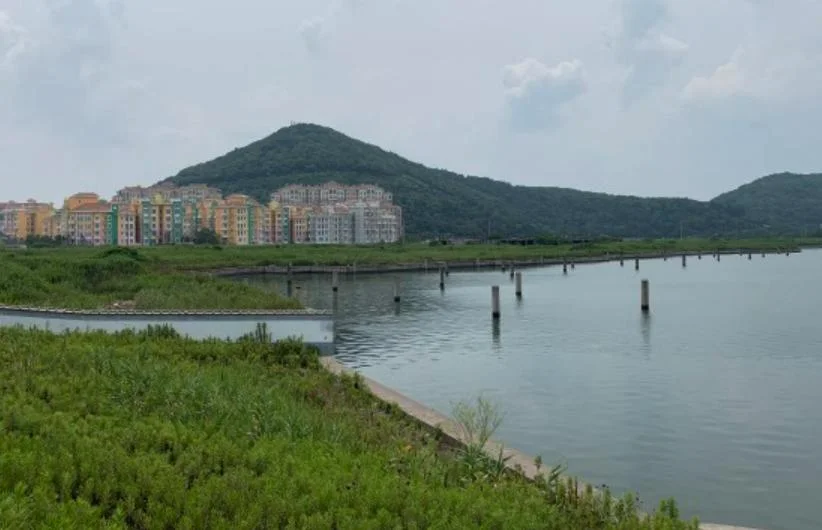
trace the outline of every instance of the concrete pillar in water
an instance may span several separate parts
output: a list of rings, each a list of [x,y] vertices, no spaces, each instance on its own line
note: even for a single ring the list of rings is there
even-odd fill
[[[684,253],[682,256],[682,267],[686,267],[687,265],[687,257]]]
[[[337,270],[336,269],[332,271],[332,291],[336,292],[338,291],[339,283],[339,274]]]
[[[640,262],[639,258],[635,258],[635,270],[638,271],[639,271],[640,267]]]
[[[522,297],[522,273],[520,272],[516,272],[515,279],[515,294],[518,298]]]
[[[444,268],[440,268],[440,289],[443,290],[445,289],[445,272]]]
[[[644,312],[648,312],[650,307],[649,302],[649,282],[646,278],[641,281],[641,310]]]
[[[500,290],[499,286],[492,286],[492,320],[499,320],[501,316],[500,307]]]

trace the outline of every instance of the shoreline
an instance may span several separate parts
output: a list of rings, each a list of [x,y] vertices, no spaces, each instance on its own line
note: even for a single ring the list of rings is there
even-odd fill
[[[435,272],[442,268],[446,271],[489,270],[506,270],[512,268],[528,268],[583,264],[592,264],[621,261],[628,262],[638,260],[642,261],[686,257],[713,257],[720,255],[788,255],[802,251],[802,246],[785,250],[779,249],[774,250],[748,249],[743,248],[730,250],[666,252],[643,252],[620,254],[608,254],[589,256],[570,256],[562,258],[544,258],[515,260],[509,259],[477,260],[429,260],[391,264],[377,264],[359,265],[355,262],[347,265],[276,265],[241,267],[223,267],[199,271],[193,270],[187,272],[204,272],[213,276],[226,277],[265,275],[277,275],[282,276],[341,273],[348,274],[380,274],[404,272]]]
[[[368,377],[353,369],[347,367],[332,357],[320,357],[321,366],[333,374],[338,375],[359,375],[371,393],[381,401],[394,404],[408,416],[415,421],[432,430],[441,432],[449,443],[464,446],[465,442],[458,426],[453,419],[394,390]],[[490,456],[497,457],[501,451],[506,461],[505,465],[509,470],[522,475],[532,481],[537,480],[546,467],[537,468],[534,457],[516,449],[508,447],[496,440],[490,440],[485,449]],[[744,527],[713,523],[700,523],[700,530],[763,530]],[[585,487],[584,483],[580,482],[580,487]]]

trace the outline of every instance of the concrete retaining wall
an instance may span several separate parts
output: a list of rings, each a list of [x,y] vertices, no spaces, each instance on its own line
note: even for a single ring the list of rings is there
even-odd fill
[[[0,326],[15,326],[33,327],[58,332],[69,330],[85,330],[120,331],[125,329],[142,330],[149,326],[170,325],[181,334],[196,339],[213,338],[235,340],[244,335],[255,331],[258,324],[264,324],[273,341],[293,337],[319,348],[324,355],[333,355],[335,334],[333,316],[330,312],[309,310],[301,311],[138,311],[116,310],[94,311],[0,306]]]

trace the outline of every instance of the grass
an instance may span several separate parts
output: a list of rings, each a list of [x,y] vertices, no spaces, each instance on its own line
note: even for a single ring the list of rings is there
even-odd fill
[[[283,265],[348,265],[354,263],[361,265],[374,265],[439,261],[514,259],[527,259],[598,256],[643,253],[655,253],[706,252],[743,249],[753,251],[797,250],[802,246],[822,245],[822,239],[769,238],[740,240],[711,239],[606,241],[579,244],[541,245],[528,246],[487,244],[433,245],[420,243],[359,246],[301,245],[240,247],[236,246],[169,246],[142,248],[138,251],[145,264],[154,270],[171,271],[208,270],[225,267]],[[102,251],[98,248],[63,248],[12,251],[15,255],[64,260],[71,262],[81,261],[97,255]]]
[[[385,265],[443,261],[555,259],[562,258],[715,251],[744,249],[751,252],[797,250],[802,246],[822,245],[822,239],[771,238],[744,240],[710,240],[706,239],[607,241],[579,244],[537,245],[531,246],[475,244],[458,245],[402,244],[362,246],[340,246],[300,245],[252,247],[168,246],[136,249],[73,247],[21,250],[0,249],[0,304],[74,308],[102,308],[120,302],[139,309],[283,309],[300,307],[296,300],[280,297],[254,286],[216,278],[206,273],[222,268],[279,265]]]
[[[0,304],[83,309],[105,308],[125,302],[126,306],[138,309],[295,309],[301,306],[296,300],[281,297],[250,285],[212,277],[179,272],[161,267],[147,259],[142,252],[124,249],[95,249],[82,252],[67,249],[56,252],[35,250],[31,251],[0,252]]]
[[[648,519],[640,518],[630,495],[622,499],[600,496],[557,479],[531,482],[513,473],[476,472],[493,463],[472,462],[387,404],[375,399],[356,377],[338,377],[320,368],[316,352],[296,342],[266,343],[263,337],[250,337],[237,342],[188,340],[166,328],[116,334],[90,333],[56,333],[0,327],[0,528],[286,528],[349,529],[422,528],[686,530],[697,525],[680,521],[673,501],[667,501]],[[484,434],[483,413],[464,416]]]

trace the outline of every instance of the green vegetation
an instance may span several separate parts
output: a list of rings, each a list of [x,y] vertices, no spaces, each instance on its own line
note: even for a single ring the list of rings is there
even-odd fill
[[[766,226],[773,233],[789,233],[822,235],[822,174],[800,174],[782,173],[761,178],[730,192],[721,195],[712,202],[732,208],[757,225]]]
[[[157,272],[203,271],[227,267],[246,267],[276,265],[348,265],[354,263],[361,265],[385,265],[442,261],[504,260],[575,257],[590,257],[661,253],[704,252],[745,249],[752,251],[798,250],[801,246],[822,245],[822,238],[765,238],[741,240],[711,239],[604,241],[573,244],[512,245],[502,244],[427,244],[421,243],[360,246],[296,245],[247,247],[229,246],[171,246],[144,248],[126,251],[134,254],[145,269]],[[94,248],[66,247],[58,249],[37,249],[0,253],[0,260],[24,261],[35,267],[44,262],[66,263],[72,266],[106,255],[107,251]]]
[[[746,249],[753,252],[796,250],[803,245],[822,245],[822,239],[767,238],[743,240],[715,240],[711,239],[604,241],[574,244],[511,245],[493,244],[432,245],[423,243],[364,246],[307,246],[299,245],[254,247],[188,246],[170,246],[135,249],[78,247],[40,248],[21,250],[0,250],[0,304],[91,309],[118,306],[140,309],[279,309],[300,307],[296,300],[283,298],[255,286],[223,279],[200,273],[223,268],[296,265],[389,265],[444,261],[553,259],[629,255]]]
[[[673,501],[664,502],[657,513],[641,521],[632,496],[616,500],[561,480],[530,482],[513,473],[474,473],[454,449],[365,390],[359,377],[337,377],[320,368],[315,352],[294,341],[274,344],[252,337],[236,342],[183,340],[168,328],[114,334],[52,333],[0,327],[0,528],[315,528],[319,529],[466,528],[672,530],[696,529],[696,523],[680,522]]]
[[[687,236],[746,237],[764,235],[799,235],[819,228],[822,218],[818,207],[822,193],[822,175],[779,175],[768,178],[768,187],[753,186],[764,193],[734,192],[709,202],[677,198],[646,198],[612,195],[552,187],[528,187],[426,167],[374,146],[351,138],[329,128],[308,124],[301,124],[281,129],[268,137],[209,161],[187,168],[168,180],[178,184],[203,183],[221,188],[226,193],[245,193],[267,203],[271,192],[286,184],[318,184],[333,180],[346,184],[367,183],[377,184],[393,192],[396,200],[403,208],[408,236],[416,237],[455,235],[485,238],[489,232],[506,236],[536,236],[547,233],[569,236],[678,237],[682,229]],[[793,186],[793,179],[804,180],[808,186]],[[803,208],[793,208],[798,202]]]
[[[140,309],[278,309],[300,307],[296,300],[283,298],[250,285],[203,275],[188,274],[163,268],[156,260],[148,260],[141,251],[116,248],[112,249],[51,249],[16,251],[0,251],[0,304],[83,309],[94,309],[119,306]]]

